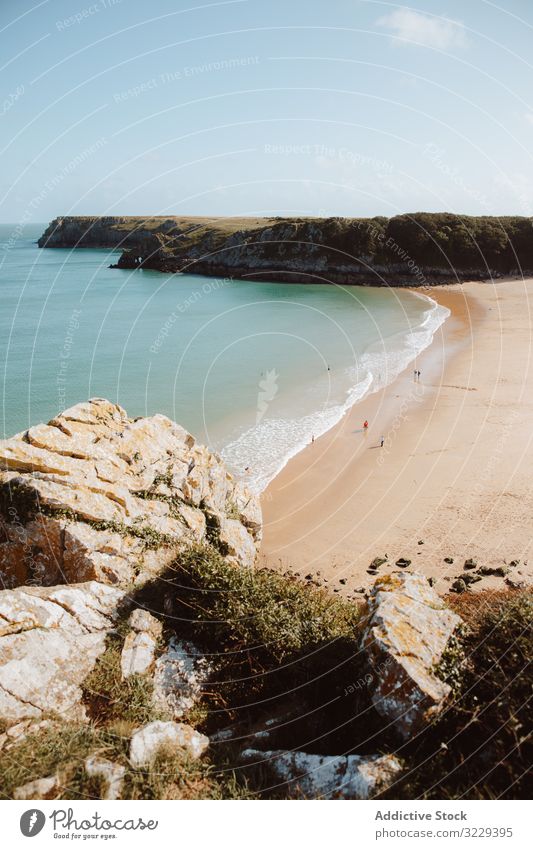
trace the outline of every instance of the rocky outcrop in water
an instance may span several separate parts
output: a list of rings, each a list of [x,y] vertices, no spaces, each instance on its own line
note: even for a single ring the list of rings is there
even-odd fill
[[[405,285],[420,287],[467,279],[483,279],[533,270],[533,241],[530,219],[517,217],[499,218],[458,216],[445,213],[417,213],[390,218],[220,218],[60,217],[51,222],[39,241],[39,247],[103,247],[123,251],[115,266],[124,269],[148,268],[170,273],[183,272],[223,277],[308,283],[335,283],[345,285]]]
[[[0,578],[5,588],[30,583],[46,585],[94,580],[119,585],[142,583],[160,573],[182,547],[209,540],[235,565],[253,565],[261,537],[261,513],[258,499],[228,473],[221,458],[196,442],[184,429],[163,415],[131,420],[122,408],[102,399],[92,399],[63,412],[47,424],[41,424],[0,443]]]

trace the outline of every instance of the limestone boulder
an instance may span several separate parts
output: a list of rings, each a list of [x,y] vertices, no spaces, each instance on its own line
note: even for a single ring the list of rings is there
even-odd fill
[[[146,610],[140,608],[133,611],[128,621],[132,629],[126,636],[121,655],[121,668],[123,679],[135,674],[147,674],[153,666],[158,640],[162,632],[162,624]]]
[[[125,771],[125,767],[107,759],[92,755],[85,759],[84,764],[85,771],[88,776],[101,779],[105,788],[101,798],[107,800],[120,800],[124,781]]]
[[[198,732],[190,726],[182,723],[154,721],[139,729],[132,735],[130,747],[130,760],[133,766],[140,767],[149,765],[161,751],[169,752],[183,750],[190,758],[197,759],[204,753],[209,744],[209,739],[204,735]]]
[[[126,595],[117,588],[95,582],[89,582],[74,586],[28,587],[0,591],[0,720],[10,727],[25,720],[40,720],[51,714],[63,719],[83,719],[85,715],[81,702],[82,693],[81,684],[105,649],[106,636],[120,616]]]
[[[233,502],[240,522],[255,535],[261,535],[262,529],[262,517],[259,499],[253,496],[242,482],[237,482],[233,492]]]
[[[164,570],[181,547],[202,542],[208,532],[207,518],[216,515],[221,532],[217,539],[221,552],[237,565],[253,565],[261,538],[261,513],[258,499],[230,475],[220,457],[199,444],[179,425],[162,415],[131,420],[122,408],[103,399],[93,399],[66,410],[46,424],[41,424],[0,443],[0,583],[5,589],[29,583],[48,585],[94,580],[115,585],[140,584]]]
[[[149,634],[156,638],[160,637],[162,633],[162,623],[151,614],[148,610],[141,608],[137,608],[129,615],[128,623],[133,630],[140,633],[144,632]]]
[[[148,673],[153,665],[157,643],[153,636],[144,632],[136,632],[132,631],[126,636],[121,655],[121,669],[123,678],[129,677],[135,674],[144,674]]]
[[[97,580],[112,584],[123,584],[132,579],[132,564],[143,562],[146,558],[143,541],[132,536],[103,528],[95,528],[91,525],[80,521],[58,521],[63,537],[61,579],[68,583],[74,583],[92,580]]]
[[[454,631],[462,622],[461,618],[448,608],[423,575],[408,573],[395,573],[377,580],[367,601],[366,622],[362,643],[371,668],[380,669],[372,699],[377,712],[394,724],[402,739],[408,739],[418,732],[442,710],[451,688],[435,674],[434,668],[439,662]]]
[[[268,769],[276,781],[287,784],[287,794],[297,798],[320,799],[369,799],[388,788],[402,771],[402,765],[398,758],[392,755],[384,755],[360,756],[356,755],[340,756],[325,756],[295,751],[261,751],[254,749],[246,749],[240,757],[247,764],[260,764]]]
[[[240,566],[242,563],[250,565],[253,564],[255,557],[255,544],[247,528],[238,520],[230,518],[221,517],[219,533],[218,534],[218,545],[222,554],[225,556],[228,561]]]
[[[154,702],[156,706],[168,711],[175,720],[180,717],[201,699],[205,685],[213,671],[213,666],[210,662],[193,643],[172,637],[166,649],[158,658],[155,665],[154,684]]]

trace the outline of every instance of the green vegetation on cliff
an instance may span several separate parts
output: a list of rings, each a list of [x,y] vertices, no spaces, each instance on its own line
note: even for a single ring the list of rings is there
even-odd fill
[[[260,767],[246,766],[240,756],[243,749],[268,728],[267,749],[282,749],[329,755],[394,753],[401,758],[405,770],[386,793],[387,798],[519,798],[527,795],[527,773],[531,758],[528,709],[531,692],[528,668],[533,647],[531,640],[532,596],[527,590],[449,596],[447,600],[467,623],[450,643],[438,673],[453,686],[452,695],[442,714],[409,742],[402,744],[388,720],[378,715],[372,702],[373,687],[382,670],[370,667],[360,644],[364,622],[361,605],[337,598],[318,588],[268,570],[234,567],[210,546],[198,546],[183,552],[163,575],[141,589],[132,601],[155,612],[164,624],[164,643],[171,633],[194,642],[215,663],[215,671],[200,700],[182,719],[210,736],[213,742],[206,758],[196,762],[174,751],[163,751],[149,768],[134,768],[128,756],[131,734],[140,724],[169,717],[153,704],[150,675],[135,675],[124,682],[119,664],[126,627],[125,620],[108,637],[107,649],[83,685],[88,723],[67,722],[51,714],[49,724],[3,751],[0,773],[0,797],[11,797],[15,787],[33,778],[58,774],[64,799],[99,798],[103,788],[84,768],[85,757],[96,752],[125,768],[124,798],[283,798],[287,790]]]

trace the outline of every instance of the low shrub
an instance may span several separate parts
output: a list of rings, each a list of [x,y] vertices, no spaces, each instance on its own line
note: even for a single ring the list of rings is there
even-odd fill
[[[84,758],[95,753],[125,767],[122,799],[218,799],[249,798],[249,792],[242,780],[237,782],[234,773],[217,771],[207,760],[195,761],[183,754],[162,751],[150,766],[145,768],[133,768],[128,759],[129,742],[132,729],[125,724],[112,725],[104,727],[92,724],[59,723],[56,727],[44,729],[29,736],[2,754],[2,768],[0,772],[0,798],[12,798],[15,788],[37,778],[57,774],[60,784],[58,798],[72,800],[101,798],[105,792],[105,785],[102,779],[88,776],[84,768]]]
[[[245,720],[249,726],[273,716],[290,715],[291,721],[280,724],[272,743],[276,747],[303,748],[307,751],[334,754],[360,747],[373,751],[388,740],[381,732],[383,725],[370,703],[369,673],[360,647],[361,629],[360,616],[361,606],[335,596],[318,587],[267,569],[242,569],[231,565],[211,546],[199,546],[181,553],[165,575],[165,597],[173,601],[172,613],[166,621],[183,637],[194,641],[215,660],[217,668],[216,680],[209,685],[208,712],[201,729],[209,734],[225,725]],[[147,603],[151,608],[161,601],[161,592],[154,591]],[[354,684],[346,693],[347,684]]]
[[[264,663],[280,663],[296,653],[305,652],[335,640],[345,639],[355,644],[358,632],[359,610],[357,606],[313,586],[266,569],[238,568],[230,564],[210,546],[197,546],[180,554],[165,577],[175,588],[174,620],[189,630],[192,624],[196,635],[208,644],[225,650],[251,652]]]

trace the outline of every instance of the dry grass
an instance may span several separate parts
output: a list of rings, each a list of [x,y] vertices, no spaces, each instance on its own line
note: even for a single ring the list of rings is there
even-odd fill
[[[195,761],[183,753],[162,751],[148,768],[133,768],[128,759],[129,739],[133,729],[125,723],[105,726],[63,723],[58,727],[41,731],[14,746],[2,755],[2,768],[0,772],[0,798],[12,799],[14,789],[34,779],[54,774],[58,775],[61,788],[58,798],[71,800],[80,799],[99,799],[105,792],[105,785],[101,779],[88,776],[84,768],[84,758],[94,753],[126,767],[122,799],[243,799],[249,796],[246,786],[237,780],[231,771],[225,774],[218,772],[207,760]]]
[[[209,545],[184,551],[161,579],[143,588],[137,600],[166,619],[166,626],[217,658],[216,679],[184,720],[208,733],[238,722],[247,734],[251,726],[263,727],[266,719],[285,715],[267,746],[327,754],[398,752],[407,766],[401,779],[388,793],[389,798],[513,798],[525,796],[527,771],[532,760],[529,714],[532,605],[532,593],[520,591],[451,595],[446,600],[465,619],[466,627],[453,639],[437,672],[453,686],[452,698],[440,718],[408,744],[401,746],[371,705],[375,671],[368,668],[360,648],[361,624],[359,607],[302,582],[267,570],[238,569],[230,565]],[[169,719],[153,706],[151,678],[142,675],[121,680],[120,657],[126,626],[124,622],[108,639],[107,649],[83,685],[90,720],[88,724],[63,723],[30,736],[1,755],[0,796],[10,798],[16,785],[57,772],[63,784],[63,798],[98,798],[103,791],[99,782],[88,778],[82,765],[86,756],[96,752],[126,767],[125,798],[244,798],[263,793],[271,782],[259,769],[255,775],[239,766],[238,753],[249,743],[245,740],[211,747],[207,758],[194,762],[174,752],[162,752],[150,769],[132,769],[127,757],[132,730],[155,719]]]

